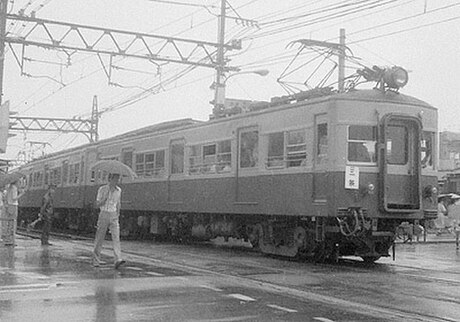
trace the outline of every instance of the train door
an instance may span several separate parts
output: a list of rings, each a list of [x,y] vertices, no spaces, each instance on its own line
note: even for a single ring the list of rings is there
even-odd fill
[[[176,203],[180,204],[183,202],[185,190],[183,180],[174,180],[174,178],[180,178],[184,175],[185,171],[185,139],[175,139],[170,141],[169,153],[170,155],[169,159],[170,161],[169,167],[168,186],[168,203],[172,204]]]
[[[327,194],[330,188],[328,184],[328,151],[328,131],[327,114],[315,115],[315,141],[313,185],[313,201],[317,203],[325,203],[327,199]]]
[[[259,163],[259,158],[258,154],[259,150],[259,132],[257,127],[238,128],[237,155],[236,180],[235,185],[236,190],[235,194],[236,198],[236,202],[247,203],[256,203],[254,187],[254,181],[253,177],[246,175],[253,170],[258,169]]]
[[[421,124],[420,120],[414,117],[401,115],[389,114],[382,118],[381,127],[381,141],[382,145],[381,156],[382,185],[383,201],[384,210],[390,212],[411,212],[421,209],[420,154],[420,146]]]

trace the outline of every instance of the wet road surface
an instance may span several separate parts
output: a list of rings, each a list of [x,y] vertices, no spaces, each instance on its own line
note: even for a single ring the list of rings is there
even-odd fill
[[[85,241],[53,240],[51,247],[41,247],[38,240],[19,235],[16,248],[6,247],[0,248],[0,321],[327,321],[459,321],[460,277],[459,255],[446,247],[444,252],[435,245],[402,245],[396,262],[387,259],[371,267],[345,259],[340,265],[318,265],[276,259],[245,251],[190,245],[181,245],[140,242],[121,242],[128,263],[117,271],[110,263],[97,269],[90,264],[91,242]],[[113,260],[109,241],[103,259],[109,263]],[[428,253],[432,260],[425,259]]]

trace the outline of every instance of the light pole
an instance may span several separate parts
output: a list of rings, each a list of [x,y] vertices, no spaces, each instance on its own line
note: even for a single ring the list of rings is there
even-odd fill
[[[227,81],[232,77],[239,75],[246,74],[255,74],[263,77],[269,75],[269,70],[265,69],[259,69],[261,70],[243,71],[238,72],[228,75],[230,76],[225,77],[224,81],[219,84],[214,84],[215,94],[213,104],[214,105],[213,112],[213,117],[217,117],[221,116],[225,106],[225,89]]]

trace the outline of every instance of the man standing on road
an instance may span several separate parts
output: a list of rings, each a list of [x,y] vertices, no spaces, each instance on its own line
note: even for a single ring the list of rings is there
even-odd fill
[[[41,238],[41,244],[45,246],[50,245],[49,240],[49,235],[52,221],[54,213],[54,199],[55,185],[49,185],[48,190],[44,196],[42,201],[42,205],[40,211],[41,221],[43,222]]]
[[[101,250],[108,227],[110,230],[113,244],[113,248],[115,259],[115,269],[117,269],[126,262],[121,258],[120,233],[119,220],[121,201],[121,188],[117,186],[120,176],[121,175],[113,173],[109,175],[109,182],[107,185],[101,186],[98,190],[96,201],[96,207],[100,208],[94,245],[93,258],[93,265],[98,268],[102,263],[100,259]]]

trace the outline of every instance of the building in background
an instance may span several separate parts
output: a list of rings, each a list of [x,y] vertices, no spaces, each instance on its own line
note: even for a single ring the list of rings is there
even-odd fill
[[[439,135],[439,169],[440,188],[441,192],[451,192],[460,193],[460,133],[456,132],[442,131]]]

